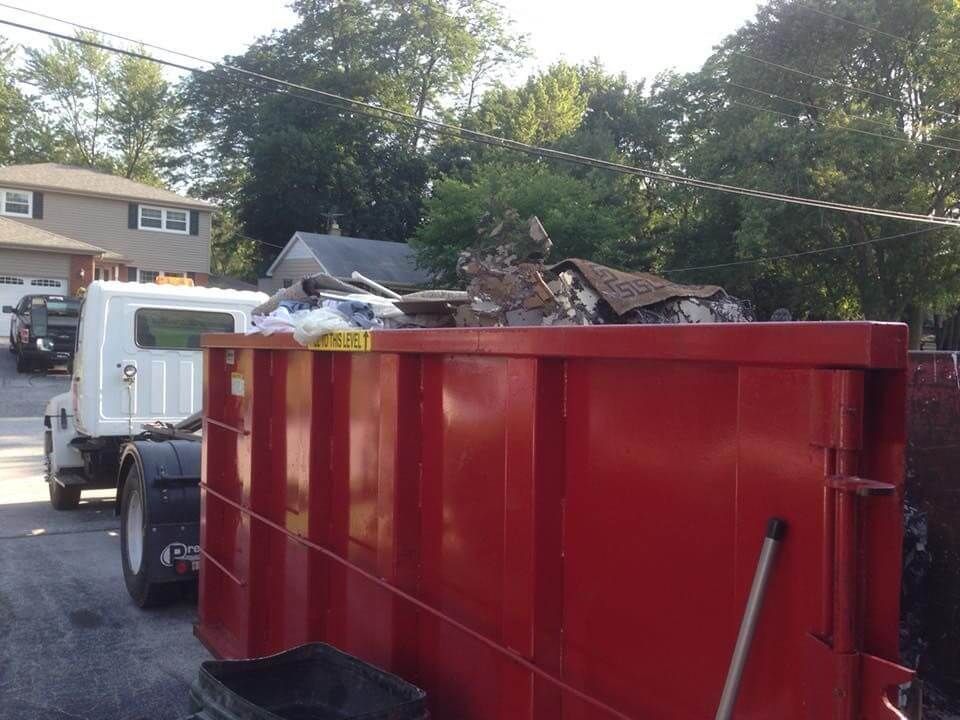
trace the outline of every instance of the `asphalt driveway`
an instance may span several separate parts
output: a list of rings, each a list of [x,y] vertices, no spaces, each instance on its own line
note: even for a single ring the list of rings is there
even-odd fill
[[[118,521],[113,514],[113,496],[108,490],[86,494],[77,511],[59,512],[50,507],[43,477],[41,416],[48,398],[69,388],[67,375],[18,375],[4,339],[0,340],[0,717],[21,720],[175,720],[188,714],[187,692],[201,661],[210,657],[192,634],[196,606],[188,601],[161,610],[141,611],[132,604],[124,588],[119,556]]]

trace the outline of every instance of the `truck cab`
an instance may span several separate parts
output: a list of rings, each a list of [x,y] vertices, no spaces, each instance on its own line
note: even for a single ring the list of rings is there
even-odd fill
[[[263,293],[196,287],[100,281],[90,284],[81,308],[70,390],[49,400],[44,416],[47,475],[51,502],[56,509],[69,509],[78,505],[83,488],[116,487],[122,446],[145,435],[145,426],[158,423],[174,424],[201,410],[203,377],[200,335],[209,332],[245,332],[249,327],[251,310],[267,298]]]

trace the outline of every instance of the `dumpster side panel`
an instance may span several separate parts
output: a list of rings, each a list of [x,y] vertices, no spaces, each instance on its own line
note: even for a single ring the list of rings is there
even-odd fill
[[[495,357],[443,356],[426,360],[423,378],[423,434],[432,440],[423,447],[423,485],[421,489],[421,597],[447,615],[498,640],[503,614],[505,441],[504,420],[507,402],[506,385],[507,359]],[[498,713],[498,680],[499,658],[490,649],[477,653],[470,638],[433,618],[423,623],[421,642],[425,685],[440,688],[470,688],[467,693],[438,692],[433,701],[439,715],[464,716],[473,708],[480,716],[495,717]]]
[[[811,411],[817,406],[813,399],[819,371],[758,368],[741,368],[738,404],[739,440],[737,457],[736,526],[736,562],[732,596],[733,620],[728,627],[735,628],[748,596],[760,549],[760,538],[771,515],[790,519],[788,533],[777,558],[777,580],[769,588],[746,668],[738,707],[745,717],[792,717],[806,704],[806,688],[797,678],[803,674],[806,633],[822,631],[823,620],[819,599],[830,594],[823,586],[821,551],[823,543],[823,476],[829,450],[811,442]]]
[[[737,711],[745,717],[807,718],[835,704],[834,656],[811,654],[810,647],[830,649],[835,603],[833,519],[838,492],[827,480],[841,470],[900,485],[903,450],[903,329],[864,324],[816,329],[797,323],[804,342],[792,357],[775,328],[587,328],[525,333],[462,331],[375,334],[372,353],[311,352],[279,339],[225,337],[207,349],[200,637],[217,655],[241,658],[271,653],[308,641],[326,641],[426,688],[434,717],[463,720],[710,717],[716,708],[768,518],[780,515],[789,525],[746,669]],[[854,583],[854,647],[896,660],[900,521],[898,495],[863,501]],[[865,720],[879,719],[872,704],[860,713]]]
[[[565,529],[564,674],[573,683],[638,717],[666,717],[671,710],[679,717],[709,716],[714,698],[719,698],[736,612],[733,603],[734,566],[728,560],[735,535],[738,371],[733,367],[648,362],[641,370],[630,362],[577,360],[569,363]],[[678,692],[687,682],[686,673],[701,678],[705,692],[694,694]],[[642,650],[644,646],[659,648],[655,658]],[[690,639],[694,637],[700,650],[690,653]],[[630,428],[630,439],[625,442],[623,428]]]

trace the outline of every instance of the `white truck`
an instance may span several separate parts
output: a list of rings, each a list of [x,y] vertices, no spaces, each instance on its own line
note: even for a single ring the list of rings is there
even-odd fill
[[[116,511],[121,517],[121,543],[125,581],[132,597],[141,606],[156,602],[170,583],[195,577],[198,555],[200,446],[188,432],[199,428],[199,420],[175,429],[190,417],[198,418],[202,408],[203,364],[200,335],[211,332],[244,332],[249,328],[252,309],[267,299],[264,293],[184,286],[95,281],[89,286],[81,309],[70,391],[50,399],[44,414],[47,479],[51,504],[60,511],[77,507],[83,489],[117,488]]]

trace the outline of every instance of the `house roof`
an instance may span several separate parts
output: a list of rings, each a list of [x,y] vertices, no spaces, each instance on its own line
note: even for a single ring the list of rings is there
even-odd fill
[[[320,234],[297,231],[265,274],[272,276],[274,269],[298,240],[303,242],[320,265],[320,270],[340,279],[349,279],[353,271],[357,271],[371,279],[385,284],[418,285],[429,283],[430,275],[424,270],[417,268],[414,250],[407,243],[366,239],[338,235]]]
[[[38,163],[0,167],[0,185],[10,185],[33,189],[102,196],[189,207],[199,209],[212,210],[213,206],[207,202],[183,196],[168,190],[144,184],[108,173],[86,168],[55,163]]]
[[[50,232],[16,221],[0,217],[0,247],[8,247],[46,252],[74,254],[86,254],[99,256],[107,252],[102,248],[77,240]]]

